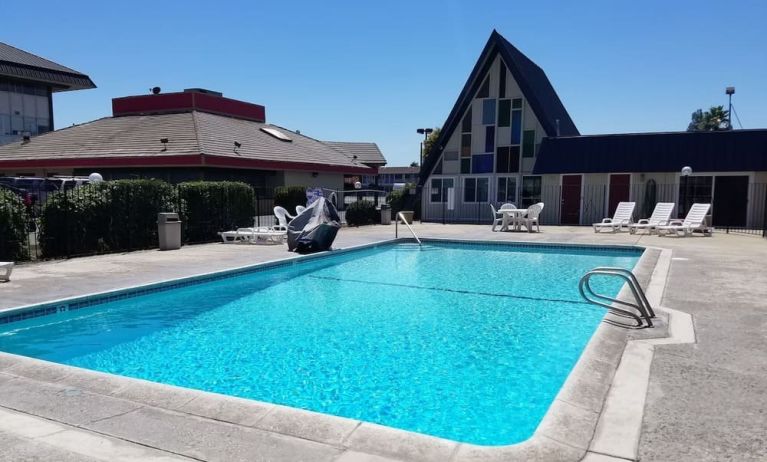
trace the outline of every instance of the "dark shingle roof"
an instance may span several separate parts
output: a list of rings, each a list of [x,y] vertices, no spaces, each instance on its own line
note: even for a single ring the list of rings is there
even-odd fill
[[[320,141],[277,126],[201,112],[194,112],[155,115],[108,117],[33,137],[28,144],[16,143],[0,146],[0,166],[6,161],[34,160],[40,162],[46,159],[150,158],[197,155],[224,157],[241,161],[249,160],[276,163],[328,166],[338,167],[338,171],[368,169],[365,165],[350,158]],[[277,129],[293,141],[282,141],[262,131],[262,126]],[[168,142],[165,146],[159,141],[167,137]],[[235,153],[234,141],[241,143]]]
[[[52,84],[55,91],[95,88],[95,85],[88,76],[75,70],[17,48],[0,41],[0,76],[4,76],[27,80],[34,80]]]
[[[578,130],[547,77],[544,71],[497,32],[493,30],[442,129],[439,138],[434,146],[441,150],[447,142],[458,125],[466,109],[471,102],[495,58],[499,54],[519,86],[548,137],[557,135],[557,120],[559,120],[559,135],[564,136],[579,136]],[[425,182],[437,161],[442,156],[436,155],[426,156],[419,183]]]
[[[334,148],[343,152],[351,157],[356,155],[358,161],[371,166],[385,165],[387,161],[380,150],[377,144],[368,142],[347,142],[325,141],[324,143]]]
[[[685,132],[645,133],[549,138],[543,140],[534,169],[535,174],[631,172],[679,172],[683,166],[690,166],[698,172],[755,171],[767,171],[767,129],[709,132]]]

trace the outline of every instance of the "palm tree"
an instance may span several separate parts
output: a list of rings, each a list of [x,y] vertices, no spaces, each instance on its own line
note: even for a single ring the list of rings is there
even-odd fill
[[[723,106],[712,106],[709,110],[704,112],[700,109],[692,113],[691,120],[687,129],[688,132],[708,131],[714,131],[727,130],[731,129],[729,122],[729,111],[725,110]]]

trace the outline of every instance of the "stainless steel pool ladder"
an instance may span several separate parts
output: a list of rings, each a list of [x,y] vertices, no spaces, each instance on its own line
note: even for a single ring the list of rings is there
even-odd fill
[[[644,292],[633,273],[629,270],[623,268],[607,267],[597,267],[587,272],[580,280],[579,289],[581,296],[588,302],[605,308],[617,316],[630,318],[637,322],[636,327],[653,327],[652,319],[655,314]],[[628,285],[634,297],[635,303],[620,300],[596,293],[590,285],[590,278],[595,275],[601,275],[618,277]],[[628,309],[616,307],[615,304],[630,308]],[[610,321],[606,321],[615,324],[620,324]]]
[[[417,242],[419,246],[422,246],[422,242],[416,234],[408,222],[402,212],[398,212],[396,217],[395,224],[395,238],[399,237],[398,236],[398,226],[400,218],[410,231]]]

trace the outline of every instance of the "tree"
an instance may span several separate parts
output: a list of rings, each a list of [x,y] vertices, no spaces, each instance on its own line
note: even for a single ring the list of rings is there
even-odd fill
[[[436,142],[439,137],[441,129],[437,127],[430,133],[424,142],[423,147],[423,156],[424,162],[430,153],[433,146]]]
[[[728,130],[731,128],[729,122],[729,111],[725,110],[723,106],[712,106],[709,110],[704,112],[701,108],[691,114],[691,121],[687,127],[687,132],[714,131]]]
[[[419,166],[418,162],[414,161],[410,163],[410,167],[419,167]]]

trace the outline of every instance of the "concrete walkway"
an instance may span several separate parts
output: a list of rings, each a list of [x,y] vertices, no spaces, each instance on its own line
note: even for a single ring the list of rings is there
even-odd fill
[[[420,224],[415,229],[421,236],[492,240],[635,244],[671,248],[673,257],[663,305],[693,314],[697,338],[696,344],[656,346],[638,456],[643,461],[767,460],[767,370],[767,335],[767,238],[719,234],[712,238],[696,237],[684,239],[605,234],[597,236],[588,228],[545,227],[540,234],[490,232],[489,226]],[[285,436],[283,440],[268,438],[256,429],[246,429],[192,416],[205,413],[189,409],[206,403],[187,402],[180,391],[178,403],[158,403],[164,410],[137,406],[130,400],[130,390],[111,390],[107,382],[87,385],[109,391],[108,398],[75,389],[62,377],[60,386],[45,388],[16,367],[7,372],[0,366],[0,460],[274,460],[290,447],[291,460],[387,460]],[[228,246],[212,244],[186,247],[174,252],[146,251],[19,265],[9,283],[0,284],[0,309],[236,267],[290,256],[283,246]],[[393,225],[341,230],[335,247],[346,247],[394,237]],[[451,457],[450,448],[407,448],[407,442],[399,441],[401,458],[441,460]],[[82,409],[56,409],[37,404],[59,395],[78,400],[66,393],[84,393]],[[211,438],[221,437],[237,442],[228,454],[211,452]],[[157,423],[149,428],[136,428],[137,421]],[[339,436],[331,432],[327,438],[342,437],[346,429],[336,429]],[[34,387],[38,396],[26,392]],[[186,413],[183,428],[178,424]]]

